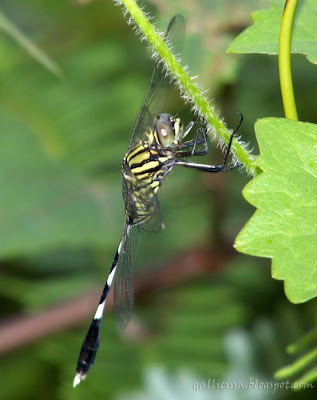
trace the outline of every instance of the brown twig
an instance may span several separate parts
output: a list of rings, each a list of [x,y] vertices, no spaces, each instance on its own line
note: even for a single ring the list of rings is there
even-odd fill
[[[88,293],[65,303],[31,316],[21,316],[9,319],[3,322],[0,326],[0,355],[14,350],[48,336],[78,325],[84,321],[90,319],[93,314],[100,295],[100,286],[98,285]],[[228,255],[230,254],[230,250],[218,247],[217,250],[195,249],[177,257],[165,266],[137,276],[134,281],[135,295],[139,299],[157,289],[162,288],[172,287],[191,280],[222,268]],[[113,310],[113,299],[111,295],[107,307],[107,311]]]

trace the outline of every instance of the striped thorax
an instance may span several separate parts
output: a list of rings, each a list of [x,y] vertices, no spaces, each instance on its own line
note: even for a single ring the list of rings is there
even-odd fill
[[[147,132],[147,140],[141,141],[126,154],[123,161],[123,185],[124,197],[128,214],[132,219],[134,224],[142,223],[150,217],[154,210],[152,210],[153,204],[151,200],[158,190],[164,178],[172,170],[175,151],[182,138],[182,124],[179,118],[175,118],[168,114],[160,114],[155,120],[155,127]]]

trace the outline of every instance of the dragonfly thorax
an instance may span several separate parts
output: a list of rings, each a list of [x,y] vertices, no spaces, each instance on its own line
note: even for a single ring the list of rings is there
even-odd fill
[[[154,136],[158,144],[165,148],[169,147],[174,144],[175,145],[179,144],[181,141],[183,133],[183,124],[180,118],[176,118],[169,114],[161,113],[163,114],[159,114],[155,120]]]

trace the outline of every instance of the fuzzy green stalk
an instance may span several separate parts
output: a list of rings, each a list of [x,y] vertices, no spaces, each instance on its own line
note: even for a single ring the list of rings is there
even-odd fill
[[[284,379],[294,375],[298,373],[311,363],[317,360],[317,349],[314,349],[314,350],[310,352],[304,356],[300,358],[293,363],[287,366],[280,369],[274,374],[274,378],[278,380]]]
[[[292,120],[298,120],[298,118],[294,96],[291,69],[291,62],[290,58],[291,52],[291,40],[293,23],[298,1],[299,0],[286,0],[285,6],[282,17],[279,40],[279,55],[278,53],[279,69],[280,85],[285,117]]]
[[[299,352],[309,345],[311,345],[317,338],[317,328],[315,328],[302,337],[295,343],[290,344],[286,349],[289,354],[294,354]]]
[[[314,368],[313,368],[308,372],[302,376],[297,380],[292,383],[292,388],[294,391],[298,391],[303,390],[306,388],[312,388],[314,387],[313,382],[316,382],[317,378],[317,367],[316,367]]]
[[[168,69],[178,82],[179,84],[189,97],[194,105],[195,104],[201,115],[203,115],[223,142],[228,143],[231,134],[207,100],[175,58],[165,43],[148,20],[146,16],[134,0],[121,0],[121,2],[134,20],[139,29],[144,35],[153,48],[159,55]],[[239,142],[237,139],[234,139],[232,145],[232,151],[236,158],[242,163],[249,173],[255,176],[261,171],[256,165],[255,159],[251,155]]]

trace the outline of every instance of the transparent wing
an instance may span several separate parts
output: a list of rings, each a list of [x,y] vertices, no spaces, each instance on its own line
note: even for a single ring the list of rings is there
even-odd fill
[[[159,231],[163,228],[164,224],[162,218],[158,197],[154,194],[152,188],[149,184],[142,192],[142,197],[138,197],[138,200],[144,205],[148,215],[149,219],[140,225],[139,224],[140,229],[147,231]],[[133,188],[129,180],[123,179],[122,193],[127,213],[134,221],[137,216],[137,211],[135,208],[135,201],[132,200],[132,196],[136,197],[136,193],[134,193]],[[124,171],[126,175],[130,174],[129,168],[125,167],[126,169]]]
[[[140,242],[140,233],[138,227],[136,226],[126,224],[126,227],[122,239],[122,246],[120,250],[120,254],[115,278],[114,289],[114,297],[115,309],[118,323],[121,328],[125,329],[131,317],[134,305],[133,282],[133,273],[134,265]]]
[[[158,198],[155,194],[151,199],[151,203],[150,206],[152,210],[150,215],[152,216],[145,222],[140,225],[140,229],[145,230],[143,231],[157,232],[161,230],[164,226],[164,222],[163,221],[160,207]]]
[[[144,138],[147,127],[152,127],[155,116],[162,112],[167,100],[170,88],[169,80],[166,78],[161,64],[155,66],[152,76],[149,90],[145,97],[140,109],[134,126],[132,130],[130,138],[129,149],[135,146],[138,142]],[[185,23],[183,17],[179,15],[175,15],[172,19],[169,24],[165,37],[166,42],[168,42],[174,54],[180,56],[182,51],[185,32]]]

